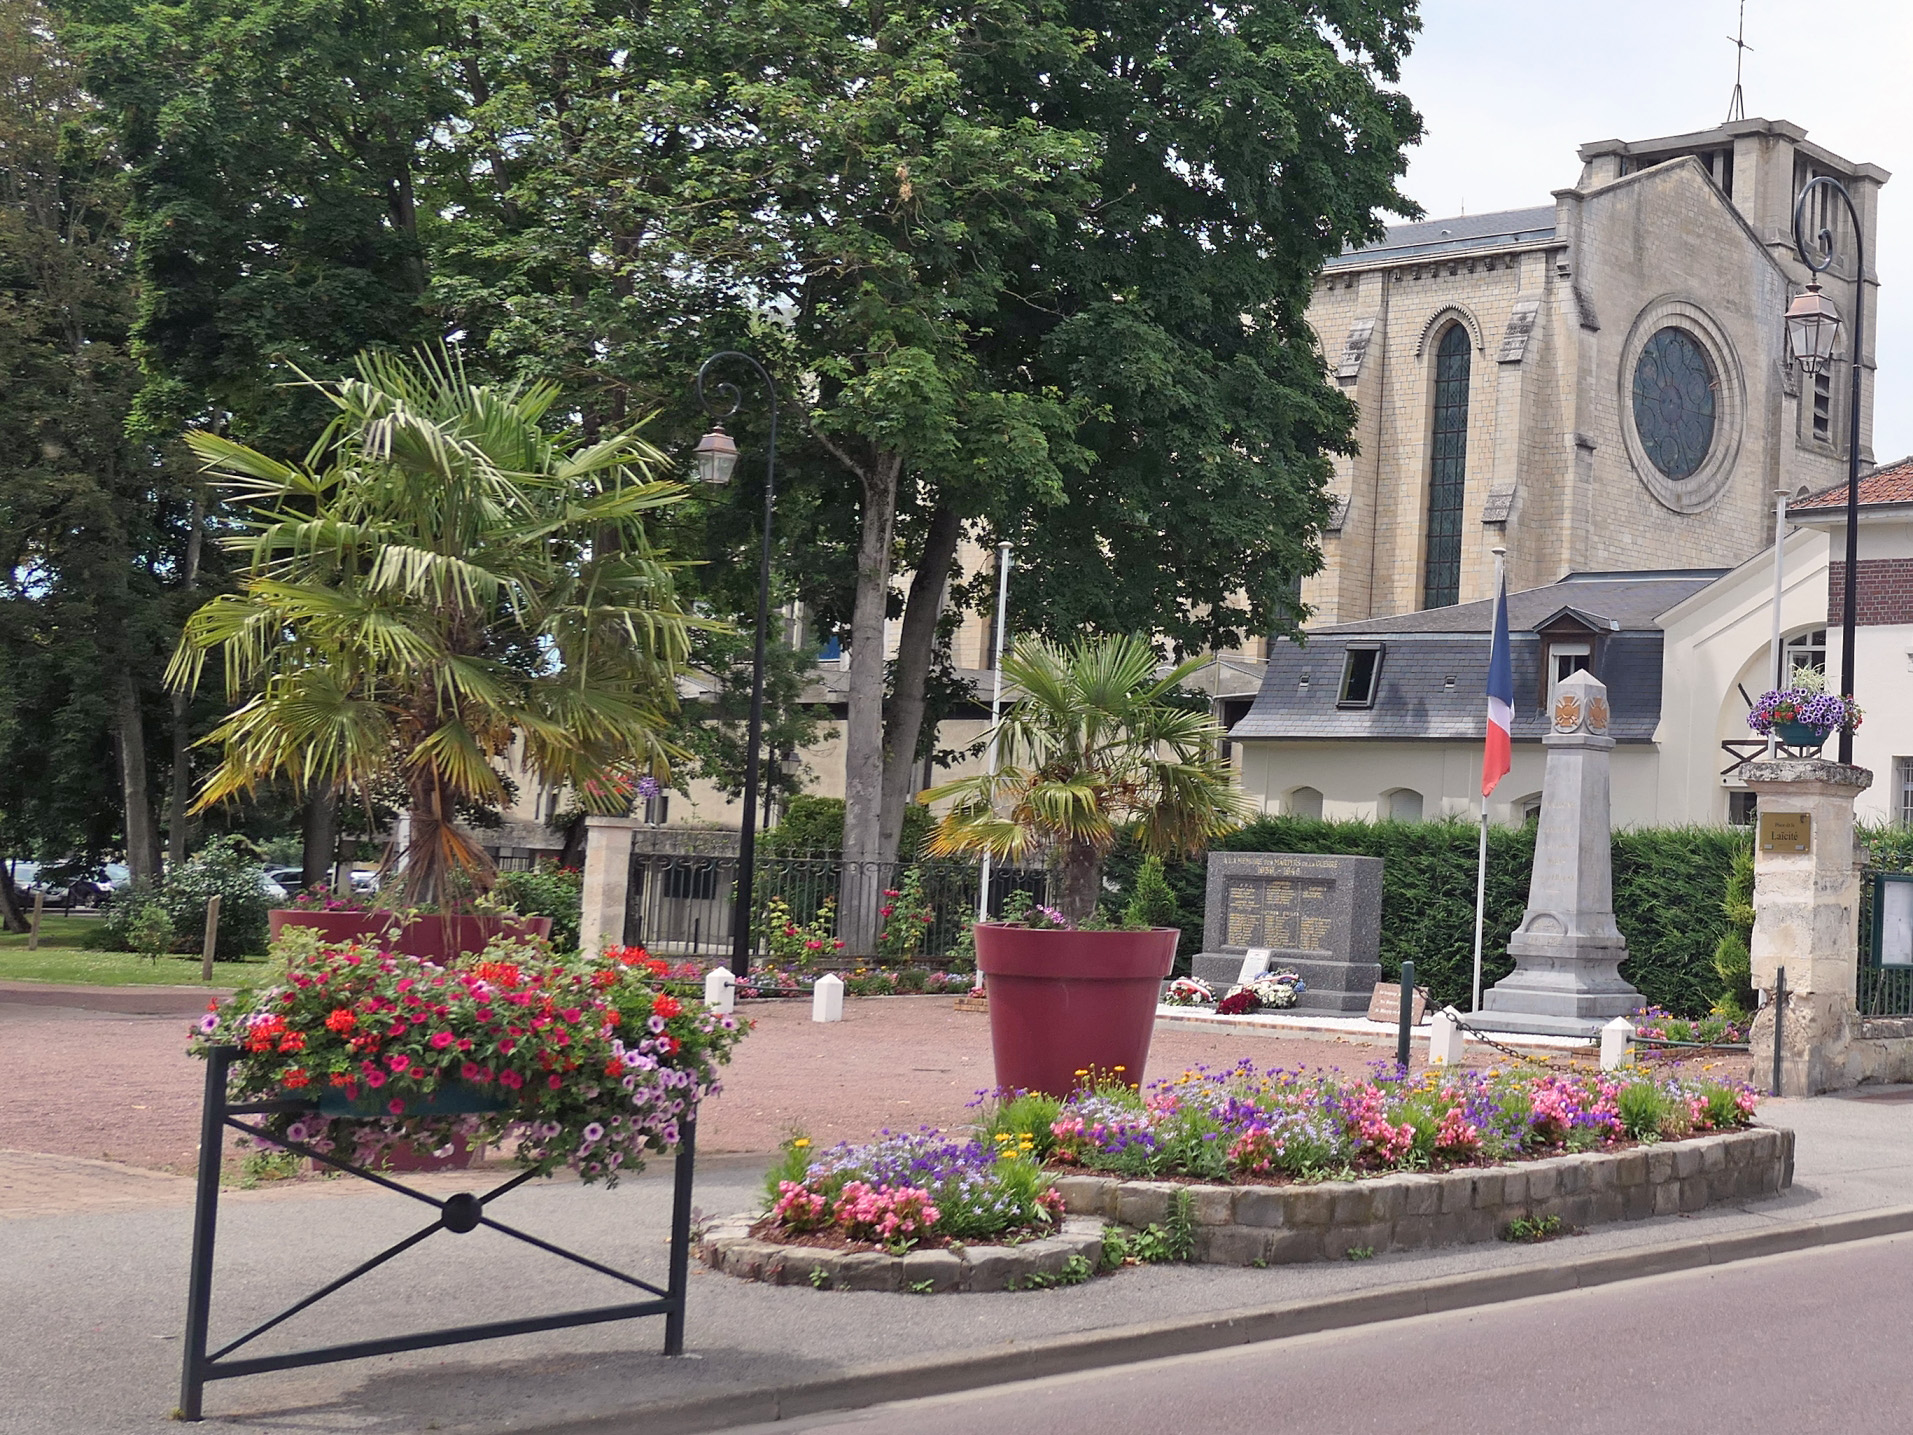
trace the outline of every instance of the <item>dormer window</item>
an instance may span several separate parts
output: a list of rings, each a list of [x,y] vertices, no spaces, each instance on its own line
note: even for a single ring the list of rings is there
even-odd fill
[[[1574,673],[1592,669],[1592,644],[1586,641],[1556,641],[1549,644],[1548,688],[1546,710],[1553,712],[1560,684]]]
[[[1338,708],[1368,708],[1373,706],[1378,686],[1383,649],[1381,644],[1366,644],[1361,646],[1351,645],[1346,651],[1342,677],[1337,704]]]

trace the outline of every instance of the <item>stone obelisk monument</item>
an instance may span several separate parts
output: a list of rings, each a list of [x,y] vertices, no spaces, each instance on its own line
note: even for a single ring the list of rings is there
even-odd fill
[[[1557,685],[1546,747],[1543,800],[1526,914],[1508,944],[1517,968],[1484,995],[1482,1012],[1470,1014],[1470,1023],[1490,1030],[1591,1037],[1612,1017],[1630,1014],[1644,1004],[1640,993],[1617,974],[1627,949],[1613,916],[1610,832],[1610,755],[1615,743],[1607,734],[1609,715],[1606,687],[1589,673],[1579,671]]]

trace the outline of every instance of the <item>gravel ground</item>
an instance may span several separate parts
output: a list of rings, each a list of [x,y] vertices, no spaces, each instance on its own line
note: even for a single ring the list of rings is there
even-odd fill
[[[706,1105],[700,1124],[701,1152],[768,1152],[799,1128],[821,1143],[861,1138],[883,1127],[958,1126],[978,1091],[992,1082],[988,1016],[956,1010],[950,997],[849,999],[841,1024],[813,1024],[805,1001],[748,1003],[740,1011],[756,1023],[726,1074],[723,1093]],[[184,1053],[187,1025],[205,999],[193,991],[128,999],[122,989],[64,994],[60,999],[85,1005],[53,1005],[50,992],[19,995],[17,988],[0,992],[0,1148],[111,1160],[184,1173],[193,1169],[203,1068]],[[1357,1038],[1289,1035],[1236,1030],[1158,1030],[1146,1074],[1152,1079],[1200,1064],[1229,1066],[1245,1056],[1259,1065],[1355,1071],[1392,1053],[1392,1044]]]

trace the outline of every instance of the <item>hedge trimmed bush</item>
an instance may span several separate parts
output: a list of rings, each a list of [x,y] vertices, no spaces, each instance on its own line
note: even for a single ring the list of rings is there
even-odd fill
[[[1436,1001],[1466,1008],[1470,998],[1478,827],[1458,820],[1417,823],[1334,821],[1272,816],[1247,825],[1215,844],[1215,850],[1376,856],[1384,861],[1381,958],[1385,979],[1398,980],[1402,960],[1409,957]],[[1724,992],[1712,958],[1730,924],[1722,906],[1735,856],[1751,843],[1748,832],[1727,827],[1624,829],[1613,836],[1615,919],[1630,949],[1620,972],[1652,1003],[1684,1017],[1705,1015]],[[1484,935],[1483,989],[1513,970],[1506,943],[1525,911],[1537,828],[1532,823],[1520,828],[1490,827]],[[1177,969],[1186,972],[1189,956],[1201,948],[1201,923],[1206,901],[1206,861],[1166,864],[1164,872],[1186,918]],[[1120,909],[1136,879],[1141,857],[1126,846],[1113,856],[1106,871],[1122,890],[1108,905]]]

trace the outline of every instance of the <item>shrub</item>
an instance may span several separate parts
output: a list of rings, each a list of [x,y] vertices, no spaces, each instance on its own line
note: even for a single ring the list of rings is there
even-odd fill
[[[114,898],[102,928],[104,944],[114,950],[132,950],[131,928],[143,908],[155,903],[165,911],[173,926],[172,951],[192,951],[201,948],[208,900],[216,894],[222,899],[214,958],[227,962],[266,951],[270,900],[266,895],[263,874],[245,837],[227,836],[211,840],[193,858],[166,873],[157,883],[143,884]]]
[[[1211,850],[1371,855],[1384,860],[1380,956],[1386,980],[1398,980],[1402,958],[1414,959],[1418,979],[1437,1003],[1466,1003],[1471,991],[1477,827],[1460,821],[1401,823],[1271,817],[1252,822],[1214,843]],[[1750,833],[1730,828],[1628,828],[1613,834],[1614,908],[1630,953],[1620,973],[1641,990],[1647,1002],[1679,1015],[1702,1016],[1715,1006],[1723,983],[1713,957],[1732,920],[1721,908],[1737,853],[1750,852]],[[1506,943],[1525,912],[1536,830],[1532,823],[1521,828],[1490,827],[1484,943],[1484,986],[1513,970]],[[1206,861],[1165,862],[1164,877],[1184,912],[1202,912],[1206,902]],[[1124,894],[1134,894],[1144,854],[1126,845],[1110,858],[1108,873]],[[1188,971],[1188,956],[1202,948],[1199,922],[1183,927],[1177,971]]]
[[[159,957],[170,953],[175,939],[174,925],[167,911],[157,903],[149,902],[140,907],[127,926],[127,939],[129,948],[136,953],[156,963]]]
[[[1133,929],[1180,927],[1182,920],[1180,905],[1164,874],[1163,863],[1159,857],[1151,855],[1144,858],[1132,887],[1129,901],[1124,910],[1124,925]]]
[[[549,917],[552,921],[551,942],[554,952],[577,950],[581,918],[582,874],[577,869],[559,867],[555,863],[541,862],[532,870],[500,873],[493,891],[493,898],[507,910],[519,915]]]

